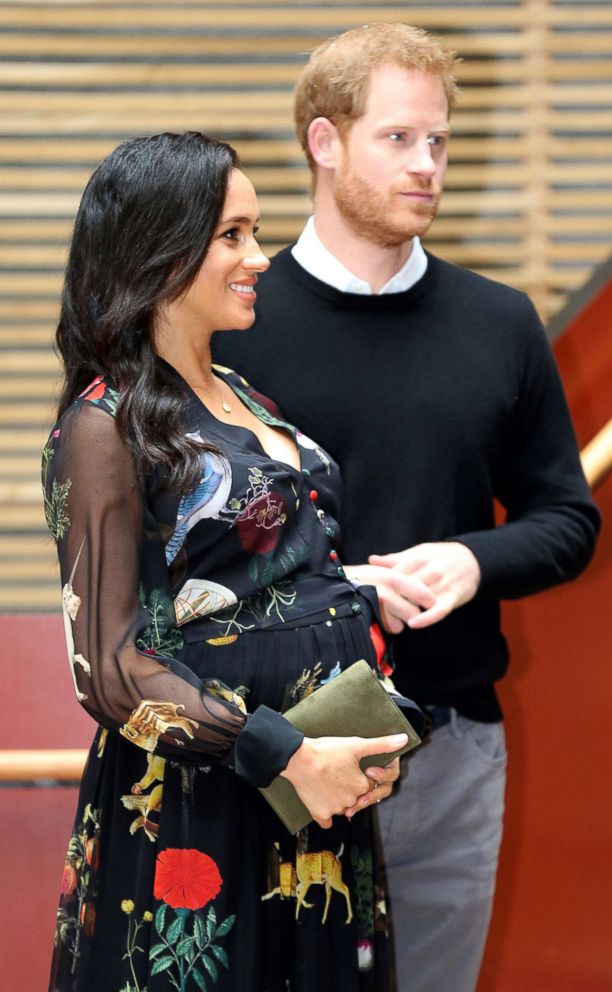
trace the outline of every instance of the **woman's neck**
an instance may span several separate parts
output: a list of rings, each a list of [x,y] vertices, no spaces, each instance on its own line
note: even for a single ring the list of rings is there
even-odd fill
[[[186,382],[192,387],[196,386],[207,387],[214,383],[215,379],[212,371],[212,363],[210,342],[212,334],[208,334],[204,331],[200,336],[182,334],[179,329],[167,320],[161,320],[156,323],[154,334],[154,341],[156,353],[177,371]]]

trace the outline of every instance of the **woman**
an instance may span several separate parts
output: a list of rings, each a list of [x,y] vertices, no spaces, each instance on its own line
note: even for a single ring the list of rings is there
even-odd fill
[[[86,187],[75,224],[56,339],[66,369],[58,421],[43,453],[43,476],[48,524],[57,542],[63,586],[62,604],[70,664],[77,698],[100,725],[89,756],[65,866],[50,987],[53,992],[154,992],[199,989],[239,992],[385,989],[385,955],[374,952],[385,936],[384,901],[373,868],[370,814],[351,816],[389,794],[399,763],[361,773],[361,755],[397,749],[406,738],[305,740],[279,713],[359,658],[377,662],[369,628],[378,629],[367,601],[346,579],[335,552],[338,472],[328,455],[289,425],[235,373],[210,367],[212,331],[251,326],[258,274],[269,265],[256,243],[257,199],[230,146],[195,133],[130,140],[103,161]],[[290,780],[316,821],[295,839],[289,835],[257,791],[279,773]]]

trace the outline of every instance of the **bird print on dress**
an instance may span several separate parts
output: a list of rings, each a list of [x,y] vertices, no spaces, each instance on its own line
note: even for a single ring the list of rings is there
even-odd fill
[[[219,519],[221,512],[226,505],[231,488],[232,480],[231,468],[226,458],[213,452],[205,452],[202,476],[196,487],[187,495],[181,498],[178,510],[175,530],[165,549],[166,560],[168,565],[173,562],[181,549],[190,530],[200,521],[206,519]],[[203,441],[199,433],[186,434],[189,439]]]

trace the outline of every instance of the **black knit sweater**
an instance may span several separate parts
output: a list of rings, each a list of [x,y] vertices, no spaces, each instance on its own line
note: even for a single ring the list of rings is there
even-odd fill
[[[215,335],[214,359],[234,368],[277,402],[288,419],[326,448],[339,461],[343,478],[343,558],[349,564],[365,562],[368,554],[395,551],[426,541],[459,540],[470,548],[480,564],[482,579],[477,597],[432,628],[400,634],[395,643],[397,687],[422,703],[455,705],[460,712],[477,720],[492,721],[501,716],[493,685],[507,670],[507,649],[499,624],[499,600],[531,594],[577,576],[591,557],[600,520],[580,468],[575,438],[554,360],[534,308],[524,294],[428,255],[428,268],[422,279],[408,291],[382,296],[365,296],[339,292],[306,273],[285,248],[258,283],[257,322],[251,331]],[[506,511],[505,525],[494,527],[494,497]]]

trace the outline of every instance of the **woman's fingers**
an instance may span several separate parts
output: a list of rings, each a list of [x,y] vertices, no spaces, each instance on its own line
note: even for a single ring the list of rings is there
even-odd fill
[[[391,795],[393,788],[393,783],[386,782],[380,785],[375,783],[372,789],[358,799],[354,805],[345,809],[344,815],[350,818],[358,812],[368,807],[381,802],[384,799]]]
[[[300,798],[316,821],[323,826],[329,826],[332,815],[343,813],[346,807],[354,805],[362,794],[367,791],[369,780],[358,765],[362,751],[357,752],[360,746],[369,743],[360,738],[305,738],[281,774],[292,783]],[[375,747],[370,753],[376,753]]]
[[[369,754],[391,753],[403,747],[407,740],[406,733],[368,739],[355,737],[347,738],[305,738],[290,760],[282,775],[291,781],[300,797],[318,824],[325,828],[331,826],[331,817],[348,809],[364,808],[358,804],[368,792],[369,786],[383,798],[391,792],[391,781],[387,781],[387,776],[394,774],[381,769],[384,781],[380,782],[361,771],[359,760]]]
[[[399,733],[401,734],[389,735],[373,738],[350,738],[354,743],[355,754],[360,758],[373,754],[388,753],[396,751],[400,749],[406,745],[408,739],[406,733]]]
[[[370,789],[360,797],[355,804],[345,810],[345,815],[350,817],[359,811],[381,801],[391,795],[395,781],[399,778],[400,770],[400,758],[396,757],[384,767],[374,766],[368,767],[364,773],[371,783]]]
[[[396,757],[384,767],[374,766],[368,767],[365,771],[365,775],[375,783],[379,784],[395,782],[399,776],[400,772],[400,758]]]

